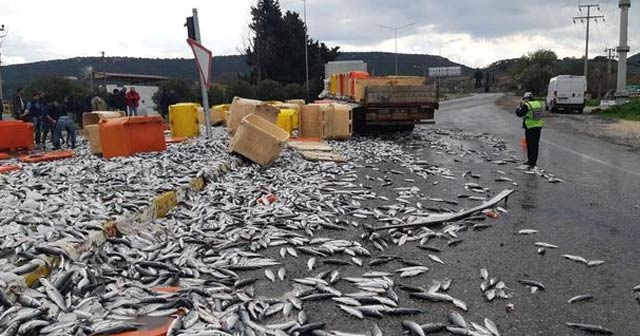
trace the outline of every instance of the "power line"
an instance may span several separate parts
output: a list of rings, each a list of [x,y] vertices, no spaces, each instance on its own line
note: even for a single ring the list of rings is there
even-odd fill
[[[586,20],[586,38],[585,55],[584,76],[588,79],[589,44],[590,21],[595,19],[596,23],[598,19],[604,20],[605,17],[602,15],[591,15],[591,9],[596,8],[599,12],[600,8],[599,4],[588,4],[586,5],[579,5],[578,7],[580,12],[582,13],[582,10],[586,8],[587,14],[586,16],[581,16],[573,17],[573,22],[575,23],[577,19],[583,22]]]
[[[603,51],[607,54],[608,65],[607,66],[606,87],[606,91],[610,90],[611,83],[611,79],[612,61],[616,56],[616,49],[614,48],[607,48]]]

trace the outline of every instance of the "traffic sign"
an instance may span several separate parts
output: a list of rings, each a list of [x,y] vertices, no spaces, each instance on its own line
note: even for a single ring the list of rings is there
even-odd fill
[[[212,64],[212,52],[203,46],[195,40],[188,38],[187,42],[193,51],[194,55],[201,77],[206,87],[209,87],[210,83],[211,72]]]
[[[429,68],[429,76],[432,77],[456,77],[461,76],[462,72],[462,70],[460,66],[455,66],[451,67],[433,67]]]

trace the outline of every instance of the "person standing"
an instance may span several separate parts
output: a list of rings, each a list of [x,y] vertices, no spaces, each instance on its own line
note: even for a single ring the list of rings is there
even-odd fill
[[[32,100],[27,103],[25,110],[20,117],[21,120],[28,122],[32,122],[34,127],[35,135],[35,141],[37,146],[43,147],[42,134],[44,127],[44,108],[40,99],[40,95],[37,91],[33,96]]]
[[[542,127],[544,126],[544,121],[542,118],[542,102],[533,100],[533,94],[530,92],[525,93],[521,102],[515,113],[519,117],[523,117],[523,127],[525,130],[525,134],[527,145],[527,152],[528,160],[526,164],[530,169],[536,168],[537,164],[539,145]]]
[[[56,100],[52,106],[51,110],[47,116],[54,126],[53,135],[53,145],[55,149],[60,149],[61,145],[62,131],[66,130],[68,135],[66,139],[70,139],[72,149],[76,147],[77,129],[76,125],[71,117],[67,113],[64,104],[59,104]]]
[[[12,104],[12,111],[14,119],[18,120],[23,113],[24,113],[25,105],[23,97],[23,89],[21,88],[17,88],[16,93],[13,99]]]
[[[131,87],[127,93],[126,94],[125,98],[127,106],[128,116],[136,116],[138,110],[140,99],[138,92],[136,92],[135,87]]]
[[[108,108],[106,103],[98,94],[94,94],[94,97],[90,100],[91,106],[91,110],[95,112],[96,111],[107,111],[107,107]]]

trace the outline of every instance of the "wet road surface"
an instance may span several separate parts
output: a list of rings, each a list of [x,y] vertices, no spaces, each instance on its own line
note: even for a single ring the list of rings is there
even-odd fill
[[[567,321],[606,325],[620,335],[640,335],[640,305],[633,300],[632,288],[640,283],[640,268],[637,260],[640,255],[640,211],[637,207],[640,203],[640,155],[624,147],[607,143],[601,140],[555,129],[552,116],[542,132],[539,166],[551,171],[566,182],[560,185],[549,184],[532,176],[521,177],[517,195],[513,197],[508,218],[505,224],[467,245],[462,245],[455,250],[463,264],[484,266],[514,283],[517,278],[529,278],[541,281],[547,285],[547,291],[530,295],[521,290],[514,300],[516,310],[511,314],[504,314],[504,307],[496,305],[490,308],[504,317],[498,320],[512,327],[506,334],[521,335],[580,335],[584,333],[571,333],[562,324]],[[500,95],[486,94],[444,103],[437,116],[437,127],[458,128],[465,131],[486,132],[506,140],[513,150],[518,151],[523,131],[520,127],[521,121],[512,112],[504,111],[493,103]],[[607,261],[604,265],[592,268],[562,258],[561,254],[573,254]],[[548,251],[545,256],[538,256],[533,245],[537,240],[559,245],[560,249]],[[569,298],[581,294],[590,294],[596,297],[593,302],[570,305],[566,303]],[[513,236],[514,232],[524,228],[540,230],[536,236]]]

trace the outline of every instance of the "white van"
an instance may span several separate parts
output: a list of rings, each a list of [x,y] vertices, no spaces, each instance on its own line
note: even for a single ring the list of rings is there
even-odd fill
[[[546,101],[546,109],[554,113],[561,110],[564,111],[572,110],[582,113],[585,105],[585,96],[587,88],[587,84],[585,76],[561,75],[550,79]]]

